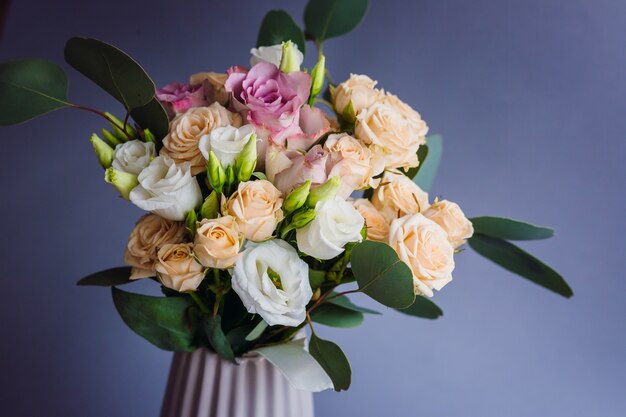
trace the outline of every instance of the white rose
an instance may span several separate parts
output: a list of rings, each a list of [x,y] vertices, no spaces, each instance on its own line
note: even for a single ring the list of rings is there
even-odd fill
[[[454,248],[456,248],[464,244],[466,240],[472,236],[474,231],[472,223],[466,217],[458,204],[445,200],[437,200],[427,209],[423,213],[426,217],[440,225],[445,230],[448,235],[448,239]]]
[[[273,64],[277,67],[280,67],[282,56],[282,45],[280,44],[269,46],[263,46],[256,48],[252,48],[250,51],[251,55],[250,64],[252,67],[260,62],[267,62]],[[304,57],[303,53],[298,48],[297,44],[293,44],[293,51],[297,57],[298,68],[302,64]]]
[[[200,205],[202,201],[202,194],[196,178],[191,175],[189,162],[178,165],[168,156],[158,156],[138,176],[139,185],[130,192],[130,201],[143,210],[152,212],[170,220],[181,221],[185,219],[186,213]]]
[[[350,242],[360,242],[362,238],[361,231],[364,225],[364,219],[351,203],[337,197],[331,200],[319,202],[315,206],[316,216],[313,221],[306,226],[296,231],[297,244],[300,251],[315,258],[325,260],[334,258],[344,251],[344,246]]]
[[[150,164],[151,160],[156,156],[156,151],[155,144],[151,142],[145,142],[138,140],[133,140],[124,143],[118,144],[115,149],[114,158],[112,162],[112,167],[116,170],[132,174],[137,175]]]
[[[199,142],[199,148],[202,154],[207,161],[209,160],[209,152],[213,151],[221,163],[223,167],[230,165],[234,165],[234,161],[239,155],[251,137],[255,132],[253,125],[249,124],[238,128],[232,126],[228,126],[217,128],[212,131],[208,135],[202,136]]]
[[[277,325],[296,326],[302,323],[306,317],[306,307],[312,296],[308,275],[308,265],[298,255],[297,251],[286,242],[279,239],[273,239],[262,243],[256,243],[248,242],[240,258],[235,264],[232,274],[232,288],[238,295],[249,313],[258,314],[271,326]]]
[[[418,213],[413,215],[409,215],[396,219],[391,222],[389,234],[389,244],[397,253],[400,259],[408,265],[413,272],[414,289],[415,293],[431,297],[433,296],[433,289],[440,290],[452,279],[452,273],[455,267],[454,258],[454,249],[448,240],[446,232],[435,222]]]

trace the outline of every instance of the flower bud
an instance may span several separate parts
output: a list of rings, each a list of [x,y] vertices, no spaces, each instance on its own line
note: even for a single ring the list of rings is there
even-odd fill
[[[235,177],[234,170],[232,166],[233,165],[228,165],[225,171],[225,186],[229,189],[228,191],[230,194],[230,190],[229,188],[236,182]]]
[[[217,193],[213,190],[207,197],[204,201],[200,210],[201,217],[207,219],[212,219],[217,217],[219,204],[218,197]]]
[[[136,187],[139,183],[136,175],[116,170],[110,166],[105,172],[105,181],[113,185],[124,198],[128,200],[131,190]]]
[[[338,191],[341,185],[341,180],[339,176],[334,176],[329,179],[323,184],[315,188],[310,191],[305,204],[309,207],[314,208],[318,202],[322,201],[326,201],[334,198]]]
[[[305,203],[309,194],[311,183],[310,179],[291,191],[287,196],[283,204],[283,210],[287,213],[293,212],[303,206]]]
[[[192,237],[196,234],[197,226],[197,214],[195,210],[191,210],[185,214],[185,222],[186,228],[189,233]]]
[[[211,187],[218,192],[221,192],[226,180],[226,174],[219,160],[213,151],[209,151],[209,160],[207,164],[207,177],[209,181]]]
[[[107,130],[103,128],[102,127],[101,132],[102,134],[107,141],[114,146],[115,146],[122,143],[117,137]]]
[[[144,129],[143,134],[144,132],[144,140],[145,142],[149,142],[156,143],[156,138],[152,132],[148,129]]]
[[[316,215],[316,211],[313,209],[307,209],[298,212],[294,214],[291,225],[293,229],[299,229],[306,226],[312,221],[313,221]]]
[[[324,83],[325,71],[325,56],[322,54],[320,54],[317,64],[313,67],[311,75],[312,79],[312,83],[310,93],[309,104],[311,107],[314,103],[316,97],[321,91]]]
[[[136,137],[136,132],[127,122],[125,130],[127,134],[126,135],[122,129],[124,126],[124,122],[119,119],[110,113],[106,112],[105,111],[105,115],[110,119],[109,123],[111,126],[116,137],[121,140],[125,141]]]
[[[256,167],[257,161],[257,139],[256,134],[253,133],[239,155],[237,157],[235,161],[235,172],[237,179],[241,182],[245,182],[249,180]]]
[[[94,133],[91,137],[90,141],[93,146],[95,152],[102,167],[106,169],[110,167],[114,158],[114,149],[101,139],[98,135]]]
[[[299,57],[298,50],[294,43],[290,41],[282,42],[282,55],[280,65],[280,70],[285,73],[293,72],[300,70],[300,61]]]

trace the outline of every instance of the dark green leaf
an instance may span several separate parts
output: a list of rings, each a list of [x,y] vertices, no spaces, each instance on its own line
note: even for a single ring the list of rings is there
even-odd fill
[[[116,286],[125,284],[131,282],[130,278],[131,272],[131,267],[127,266],[123,267],[111,268],[91,274],[81,279],[77,283],[78,286]]]
[[[353,247],[351,259],[351,268],[361,291],[365,293],[382,304],[392,308],[405,308],[413,304],[415,297],[412,272],[408,266],[399,259],[395,251],[385,243],[370,241],[365,241]]]
[[[332,381],[336,391],[347,390],[351,383],[351,367],[345,355],[338,345],[332,342],[320,338],[313,334],[310,339],[309,352],[320,365],[328,375]]]
[[[429,319],[435,319],[443,315],[443,311],[433,302],[429,299],[425,297],[421,296],[417,296],[415,302],[410,306],[404,309],[396,310],[404,314]]]
[[[141,107],[149,103],[155,97],[155,85],[140,65],[125,53],[115,47],[96,39],[75,37],[68,40],[65,47],[65,58],[67,63],[97,84],[123,104],[127,111]]]
[[[343,35],[351,31],[357,27],[367,12],[368,4],[368,0],[309,0],[304,13],[304,20],[307,33],[311,34],[318,42],[322,42],[326,39]]]
[[[325,271],[321,271],[317,270],[309,269],[309,279],[312,290],[314,291],[321,287],[325,280]]]
[[[235,356],[230,344],[223,331],[221,325],[221,316],[218,315],[214,317],[210,315],[204,317],[204,323],[205,331],[211,346],[218,355],[224,359],[229,361],[235,363]]]
[[[362,313],[357,311],[340,306],[329,302],[329,303],[320,304],[311,314],[311,319],[315,322],[332,327],[347,328],[356,327],[362,324],[364,318]]]
[[[381,313],[377,311],[370,309],[358,306],[352,303],[350,299],[346,296],[338,296],[340,297],[333,298],[327,301],[329,303],[335,304],[339,306],[359,312],[367,314],[371,314],[380,315]],[[335,295],[332,292],[329,296]]]
[[[500,239],[482,235],[476,234],[468,240],[470,247],[483,256],[506,269],[554,292],[568,298],[572,296],[573,292],[565,280],[554,270],[536,258],[514,245],[506,241]]]
[[[266,14],[262,22],[257,39],[257,47],[264,46],[272,46],[290,40],[297,45],[299,50],[303,53],[305,52],[305,40],[304,35],[301,29],[287,12],[283,10],[272,10]]]
[[[22,60],[0,63],[0,126],[6,126],[19,123],[60,108],[68,106],[67,90],[68,84],[67,77],[62,68],[53,62],[37,59]]]
[[[428,144],[424,144],[419,146],[417,153],[419,164],[417,167],[414,167],[404,171],[405,175],[412,179],[416,176],[420,169],[423,165],[423,160],[424,162],[427,157],[428,153]]]
[[[474,227],[475,233],[506,240],[536,240],[549,238],[554,235],[554,230],[550,228],[539,226],[516,220],[505,218],[486,216],[481,217],[475,217],[470,219]]]
[[[420,166],[413,180],[420,188],[427,192],[430,192],[435,179],[442,156],[443,148],[442,137],[439,135],[433,135],[426,138],[426,145],[428,148],[427,155],[424,160],[420,160]]]
[[[131,110],[131,116],[136,123],[143,129],[149,129],[154,136],[160,141],[168,134],[169,128],[169,119],[165,110],[156,97],[155,97],[146,105]]]
[[[190,316],[186,313],[193,303],[189,297],[156,297],[126,292],[113,287],[112,292],[113,300],[116,308],[123,320],[133,331],[159,348],[170,351],[186,351],[190,352],[196,350],[193,344],[194,334],[194,325],[190,320]]]

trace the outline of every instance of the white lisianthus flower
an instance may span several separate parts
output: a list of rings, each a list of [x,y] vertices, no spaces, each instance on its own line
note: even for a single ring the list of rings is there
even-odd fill
[[[280,44],[269,46],[263,46],[256,48],[252,48],[250,51],[251,55],[250,64],[252,67],[260,62],[267,62],[273,64],[277,67],[280,67],[282,55],[282,45]],[[303,61],[304,57],[303,53],[298,48],[297,44],[293,44],[293,52],[296,57],[295,63],[297,63],[299,68]]]
[[[199,148],[202,154],[207,161],[209,160],[209,152],[213,151],[221,163],[223,167],[230,165],[234,165],[234,161],[240,154],[252,135],[255,131],[254,126],[250,124],[238,128],[231,126],[227,126],[214,129],[210,134],[202,136],[199,142]]]
[[[302,323],[306,317],[306,306],[313,295],[308,276],[308,265],[298,255],[297,251],[285,241],[278,239],[273,239],[260,243],[247,242],[245,249],[235,264],[232,273],[232,288],[238,295],[249,313],[258,314],[271,326],[277,325],[296,326]]]
[[[137,175],[145,168],[149,165],[152,160],[156,155],[156,151],[155,144],[151,142],[145,142],[138,140],[131,140],[117,145],[115,149],[114,158],[111,166],[115,169],[119,171]]]
[[[184,220],[187,212],[199,206],[202,201],[202,194],[196,178],[191,175],[191,166],[188,162],[178,165],[169,156],[158,156],[138,176],[139,185],[132,190],[129,197],[130,201],[140,208],[157,214],[169,220],[178,221]]]
[[[361,231],[364,226],[364,219],[351,203],[344,200],[339,197],[331,200],[318,202],[315,207],[316,215],[315,219],[305,227],[297,230],[296,234],[297,244],[300,251],[315,258],[325,260],[334,258],[343,252],[346,244],[352,242],[360,242],[362,238]]]

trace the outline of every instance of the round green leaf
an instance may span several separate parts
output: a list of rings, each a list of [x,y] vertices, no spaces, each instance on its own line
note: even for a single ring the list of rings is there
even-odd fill
[[[131,267],[126,266],[124,267],[119,267],[103,270],[87,276],[78,281],[76,285],[83,286],[113,286],[122,285],[131,282],[130,278],[131,272]]]
[[[318,42],[322,42],[326,39],[343,35],[351,31],[357,27],[367,12],[368,4],[368,0],[309,0],[304,13],[304,20],[307,33],[311,34]]]
[[[400,312],[412,316],[429,319],[435,319],[443,315],[443,311],[433,302],[429,299],[423,296],[417,296],[414,303],[410,306],[404,309],[396,309]]]
[[[315,322],[332,327],[347,328],[357,327],[362,324],[364,317],[362,313],[357,311],[340,306],[329,302],[319,305],[311,314],[311,319]]]
[[[506,240],[536,240],[550,238],[555,234],[553,229],[507,218],[494,217],[490,216],[484,216],[482,217],[475,217],[470,219],[473,225],[475,233]]]
[[[405,308],[413,304],[415,298],[412,272],[408,266],[399,259],[395,251],[385,243],[370,241],[365,241],[353,247],[351,258],[351,268],[360,290],[382,304],[395,309]]]
[[[123,104],[127,111],[145,106],[155,97],[155,87],[153,82],[140,65],[125,53],[115,47],[96,39],[75,37],[68,40],[65,47],[65,59],[67,63],[97,84]]]
[[[381,313],[377,311],[370,309],[358,306],[352,303],[348,297],[344,295],[330,299],[331,300],[325,301],[328,303],[335,304],[342,307],[355,311],[367,314],[381,315]],[[334,295],[336,293],[330,293],[329,297]]]
[[[35,117],[69,105],[67,95],[68,82],[67,77],[62,68],[53,62],[37,59],[22,60],[0,63],[0,125],[5,126],[20,123]]]
[[[157,139],[161,140],[168,134],[169,128],[169,119],[165,110],[157,98],[155,96],[148,104],[131,110],[131,115],[134,121],[143,129],[149,129]]]
[[[301,29],[287,12],[283,10],[272,10],[266,14],[262,22],[257,39],[257,47],[264,46],[272,46],[290,40],[296,44],[301,52],[305,54],[305,40],[304,35]]]
[[[345,355],[339,346],[332,342],[320,338],[313,334],[310,339],[309,348],[309,352],[320,365],[332,380],[335,391],[347,390],[351,383],[351,367]]]

